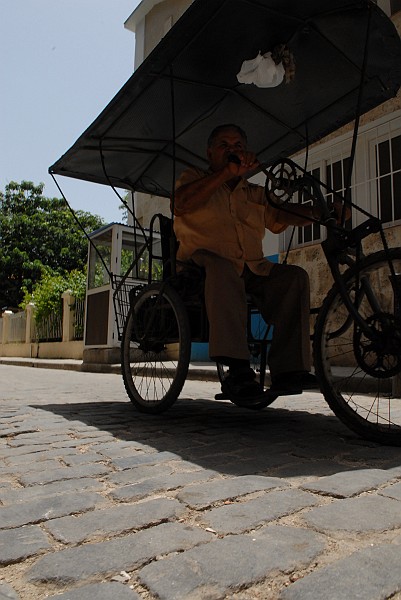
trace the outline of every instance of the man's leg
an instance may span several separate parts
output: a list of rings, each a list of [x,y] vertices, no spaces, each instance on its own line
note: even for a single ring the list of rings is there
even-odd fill
[[[238,274],[230,261],[221,258],[210,252],[201,250],[195,253],[192,257],[194,262],[205,269],[205,300],[209,323],[209,354],[212,359],[229,366],[228,375],[222,383],[223,395],[237,404],[245,406],[257,404],[265,398],[264,391],[256,381],[254,371],[250,368],[247,338],[247,301],[244,281]]]
[[[231,262],[205,250],[197,250],[192,257],[194,262],[205,269],[205,301],[209,324],[209,353],[212,359],[219,357],[229,357],[234,359],[249,360],[249,352],[247,342],[246,324],[247,320],[247,305],[244,281],[237,273]]]
[[[309,372],[311,367],[310,344],[310,326],[309,322],[310,304],[309,278],[305,270],[293,265],[282,265],[276,264],[269,275],[265,277],[256,275],[246,269],[244,276],[247,291],[252,297],[259,309],[266,322],[274,325],[272,344],[269,354],[269,365],[271,373],[273,379],[282,374],[291,372]]]

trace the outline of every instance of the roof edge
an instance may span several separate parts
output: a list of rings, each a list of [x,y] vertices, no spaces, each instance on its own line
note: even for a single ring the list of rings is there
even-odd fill
[[[125,28],[135,33],[137,26],[156,5],[164,1],[165,0],[142,0],[137,7],[127,19],[124,24]]]

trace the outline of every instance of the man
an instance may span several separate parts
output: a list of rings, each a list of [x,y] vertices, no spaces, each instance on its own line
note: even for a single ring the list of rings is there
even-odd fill
[[[262,242],[266,228],[277,235],[290,225],[302,226],[310,224],[312,216],[311,207],[297,206],[297,215],[272,208],[266,200],[263,187],[250,184],[244,177],[259,166],[256,155],[247,149],[246,133],[235,124],[225,124],[216,128],[209,137],[207,151],[209,170],[190,168],[183,172],[176,185],[174,208],[174,228],[179,245],[177,257],[179,261],[192,261],[205,269],[205,300],[209,323],[209,352],[211,359],[229,366],[229,373],[221,388],[232,400],[246,404],[257,403],[266,396],[256,380],[254,371],[250,368],[246,329],[248,293],[259,309],[266,322],[275,325],[269,357],[269,364],[272,381],[270,393],[280,395],[301,393],[306,380],[315,378],[309,373],[311,366],[309,331],[309,280],[306,271],[297,266],[273,264],[263,257]]]

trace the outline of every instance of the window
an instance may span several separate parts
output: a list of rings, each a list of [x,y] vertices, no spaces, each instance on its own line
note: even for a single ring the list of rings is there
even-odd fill
[[[297,234],[298,245],[320,240],[321,236],[320,225],[317,223],[313,223],[309,226],[303,227],[298,227],[298,236]],[[307,194],[305,189],[305,193],[302,191],[298,193],[298,202],[301,204],[310,204]],[[312,176],[320,181],[320,168],[316,168],[311,171]]]
[[[376,144],[377,203],[377,214],[384,224],[401,219],[401,135],[383,141]]]
[[[338,192],[342,198],[345,193],[345,189],[348,183],[347,179],[350,166],[350,157],[330,162],[323,162],[321,167],[313,168],[311,173],[314,178],[320,181],[322,171],[325,176],[321,183],[325,183],[329,189],[322,187],[323,195],[330,204],[334,201],[334,192]],[[322,227],[317,223],[312,223],[311,225],[298,228],[297,243],[300,245],[322,240]],[[303,194],[302,192],[298,194],[298,200],[301,204],[309,202],[307,193]],[[347,199],[352,201],[352,193],[350,188],[347,195]],[[352,225],[352,219],[346,222],[347,229],[350,229]]]
[[[326,182],[328,186],[334,192],[338,192],[341,198],[345,198],[352,203],[352,190],[350,186],[346,194],[346,186],[349,186],[349,171],[351,165],[350,156],[327,165],[326,168]],[[329,193],[325,196],[330,204],[335,200],[334,193]],[[352,229],[352,216],[345,224],[347,229]]]
[[[347,199],[353,202],[357,208],[352,210],[352,225],[356,226],[365,221],[369,215],[376,216],[381,219],[385,227],[399,227],[401,223],[401,109],[365,124],[359,131],[355,160],[352,171],[352,181]],[[350,155],[352,143],[352,132],[347,132],[335,139],[330,138],[325,142],[315,145],[310,151],[308,160],[311,172],[316,179],[320,180],[334,191],[343,196],[348,185],[348,174],[350,166]],[[304,228],[297,228],[290,247],[294,248],[317,244],[326,237],[325,227],[313,224]],[[280,252],[286,252],[290,242],[292,227],[280,236]],[[295,163],[302,166],[305,162],[305,155],[302,153],[293,157]],[[332,200],[334,193],[323,191],[328,200]],[[299,202],[307,201],[307,192],[304,198],[297,198]],[[351,218],[346,224],[347,229],[351,229]]]

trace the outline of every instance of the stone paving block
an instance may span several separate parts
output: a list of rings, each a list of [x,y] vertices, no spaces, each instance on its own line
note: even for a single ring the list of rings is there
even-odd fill
[[[69,479],[75,479],[80,477],[84,478],[89,477],[103,476],[110,473],[110,467],[99,463],[94,465],[90,464],[77,467],[61,467],[58,469],[54,469],[47,471],[24,474],[19,478],[22,484],[27,486],[32,485],[42,485],[47,483]]]
[[[0,466],[0,477],[12,479],[14,478],[14,471],[13,467],[9,466]]]
[[[217,440],[216,443],[209,443],[189,448],[186,453],[190,460],[196,461],[200,458],[211,456],[215,457],[220,455],[223,453],[233,459],[233,455],[238,451],[238,445],[233,441],[232,437],[228,437],[228,443],[224,444],[224,441]],[[224,447],[225,451],[222,451]]]
[[[178,499],[192,507],[197,508],[207,507],[217,501],[226,500],[257,491],[266,490],[281,487],[286,487],[289,485],[280,479],[272,477],[256,476],[251,475],[217,480],[204,483],[187,486],[176,495]]]
[[[40,464],[51,459],[65,459],[66,456],[78,454],[78,451],[74,448],[68,448],[63,450],[57,449],[53,449],[47,445],[46,449],[34,453],[11,455],[5,459],[7,464],[17,467],[22,464],[31,463]]]
[[[395,465],[397,466],[392,465],[389,469],[394,475],[394,476],[398,478],[401,477],[401,465]]]
[[[173,473],[169,475],[161,476],[148,479],[136,484],[128,485],[116,489],[111,492],[110,496],[119,501],[123,501],[139,499],[151,494],[162,491],[166,491],[181,487],[187,484],[199,481],[205,481],[217,476],[216,471],[206,470],[202,471],[177,473]]]
[[[84,436],[84,432],[82,432],[82,437],[77,436],[76,440],[77,444],[77,447],[88,446],[93,450],[96,451],[97,445],[105,443],[112,443],[115,439],[113,435],[110,435],[107,431],[107,437],[103,436],[101,431],[96,437],[92,436]]]
[[[156,464],[143,465],[122,471],[110,473],[105,480],[114,485],[123,485],[136,483],[162,475],[168,475],[173,473],[173,467],[168,464],[164,463],[160,465]]]
[[[349,455],[350,459],[363,461],[370,465],[374,464],[375,462],[384,464],[388,467],[401,465],[401,450],[399,447],[389,446],[382,446],[370,444],[367,442],[354,447]],[[346,458],[349,458],[346,454]]]
[[[53,596],[48,596],[46,600],[141,600],[141,597],[127,586],[120,583],[101,583],[97,584],[91,584],[60,594]]]
[[[31,486],[24,488],[10,489],[9,485],[7,489],[0,489],[0,502],[7,505],[12,503],[27,502],[39,498],[67,493],[78,492],[80,493],[86,490],[101,491],[105,490],[105,484],[95,479],[89,478],[83,478],[79,479],[74,479],[59,481],[43,485]]]
[[[30,583],[51,582],[60,586],[78,583],[83,583],[88,579],[98,575],[114,575],[122,570],[129,571],[159,556],[173,552],[187,550],[198,544],[207,542],[213,537],[210,533],[178,523],[166,523],[114,540],[89,544],[56,552],[38,559],[26,576]]]
[[[54,471],[64,467],[59,459],[43,459],[39,461],[35,459],[31,461],[26,461],[17,465],[12,466],[15,475],[20,476],[24,476],[29,473],[47,471]],[[9,466],[6,468],[10,468]]]
[[[135,442],[121,442],[115,441],[108,444],[105,443],[97,444],[94,448],[98,453],[107,458],[113,459],[130,457],[136,453],[140,451],[144,453],[152,453],[156,450],[149,446]]]
[[[56,433],[53,435],[51,435],[42,431],[38,431],[36,435],[28,436],[19,436],[9,441],[9,445],[16,448],[25,446],[26,445],[40,445],[47,444],[51,445],[54,441],[55,442],[59,443],[63,441],[67,442],[71,442],[71,438],[68,434],[60,435],[60,433]]]
[[[20,597],[14,589],[9,585],[3,581],[0,581],[0,600],[20,600]]]
[[[137,453],[133,455],[128,457],[118,458],[112,459],[113,464],[118,468],[122,470],[129,469],[136,466],[146,464],[157,464],[170,461],[179,458],[176,454],[169,452],[154,452],[152,453]]]
[[[378,492],[380,495],[392,498],[397,500],[401,500],[401,482],[393,485],[387,486],[386,488],[382,489]]]
[[[42,458],[43,453],[52,452],[56,453],[56,457],[61,454],[60,450],[49,450],[49,445],[37,445],[24,446],[13,448],[8,446],[0,451],[0,458],[7,459],[14,459],[15,457],[22,456],[22,457],[27,456],[28,458],[24,460],[31,460],[37,457]]]
[[[382,531],[394,529],[401,526],[401,503],[393,499],[373,494],[368,496],[338,500],[328,505],[312,508],[309,512],[304,515],[304,520],[311,526],[323,531],[346,531],[355,532]]]
[[[242,457],[234,457],[231,455],[226,455],[222,454],[215,457],[208,458],[207,467],[222,473],[235,476],[241,476],[262,473],[280,467],[283,463],[283,458],[280,457],[274,454],[270,456],[255,457],[250,459],[246,459]],[[288,461],[288,456],[286,458]]]
[[[104,499],[100,494],[89,492],[85,492],[78,494],[74,493],[51,496],[9,506],[5,507],[0,507],[0,529],[17,527],[28,524],[35,523],[63,516],[81,512],[93,509],[98,504],[104,503]]]
[[[321,478],[317,481],[302,485],[302,489],[324,494],[331,495],[337,497],[348,497],[361,494],[362,492],[374,489],[385,483],[394,479],[394,475],[389,471],[378,469],[362,469],[333,474],[333,475]]]
[[[329,476],[338,472],[349,471],[349,466],[346,466],[335,461],[323,460],[315,460],[301,461],[294,458],[295,457],[288,456],[287,461],[283,461],[283,465],[279,467],[274,471],[274,476],[281,477],[288,479],[304,479],[307,477],[322,477]]]
[[[77,435],[79,440],[79,434],[83,437],[95,439],[101,438],[103,442],[105,439],[111,439],[112,437],[109,432],[101,428],[94,426],[88,425],[87,423],[83,423],[77,420],[73,425],[73,430],[76,436]],[[71,421],[69,421],[69,426],[71,429]]]
[[[17,426],[13,426],[9,424],[4,424],[4,426],[0,426],[0,438],[8,437],[11,436],[20,435],[24,433],[31,433],[33,429],[29,428],[26,428]]]
[[[43,531],[35,524],[20,528],[0,531],[0,564],[4,565],[23,560],[33,555],[42,550],[49,549],[51,545]],[[1,586],[0,588],[0,600],[1,598]]]
[[[319,599],[332,600],[386,600],[401,590],[401,546],[394,544],[389,544],[370,548],[364,549],[312,573],[297,581],[285,590],[280,597],[283,600],[315,600]]]
[[[146,527],[181,516],[185,511],[185,507],[174,499],[159,498],[134,505],[120,505],[93,511],[77,517],[62,517],[46,523],[46,529],[57,539],[66,543],[77,543],[100,536],[107,537],[111,534],[119,534]]]
[[[305,529],[279,526],[270,526],[262,529],[253,534],[229,536],[150,564],[139,570],[139,579],[161,600],[185,600],[189,598],[205,598],[212,599],[229,598],[235,589],[251,585],[268,577],[277,571],[283,572],[308,566],[324,549],[325,545],[323,536]]]
[[[242,502],[236,502],[207,511],[202,514],[202,522],[220,534],[237,533],[253,529],[263,524],[283,516],[290,514],[308,506],[312,506],[318,503],[318,499],[311,494],[297,490],[291,490],[276,491],[268,492],[260,497]]]
[[[70,453],[63,456],[63,462],[68,466],[77,466],[92,463],[105,462],[105,458],[99,454],[92,451],[87,451],[89,452]]]

